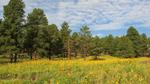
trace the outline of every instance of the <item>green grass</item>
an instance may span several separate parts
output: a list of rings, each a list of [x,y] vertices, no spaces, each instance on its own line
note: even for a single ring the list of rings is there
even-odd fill
[[[0,83],[3,84],[27,84],[31,83],[36,84],[149,84],[150,82],[150,58],[142,57],[144,58],[142,58],[122,59],[109,56],[104,56],[99,60],[91,60],[91,58],[87,58],[86,60],[81,59],[75,60],[66,60],[54,61],[50,61],[45,59],[41,60],[29,61],[20,63],[12,64],[6,64],[0,65]]]

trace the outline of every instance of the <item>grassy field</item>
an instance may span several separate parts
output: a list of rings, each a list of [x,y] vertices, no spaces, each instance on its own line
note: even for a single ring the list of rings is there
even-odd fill
[[[13,64],[1,64],[0,67],[0,84],[32,84],[30,83],[37,84],[150,84],[150,58],[143,57],[143,58],[124,59],[112,57],[110,56],[103,56],[102,55],[101,60],[89,60],[92,58],[89,58],[85,60],[81,59],[75,60],[69,60],[51,61],[43,59],[41,60],[30,61]]]

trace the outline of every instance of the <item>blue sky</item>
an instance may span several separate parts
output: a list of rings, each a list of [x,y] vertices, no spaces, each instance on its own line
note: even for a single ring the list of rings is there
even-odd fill
[[[67,21],[69,23],[70,27],[73,31],[79,31],[82,26],[82,25],[87,24],[94,35],[104,36],[109,34],[118,35],[124,35],[129,27],[130,26],[135,26],[140,33],[146,33],[149,37],[150,35],[150,0],[22,0],[24,1],[26,5],[26,10],[25,8],[26,14],[26,15],[30,12],[31,12],[33,8],[42,8],[44,11],[49,20],[49,24],[50,24],[54,23],[58,25],[59,29],[63,21]],[[3,5],[5,5],[7,4],[9,0],[0,0],[0,18],[2,18],[3,10]]]

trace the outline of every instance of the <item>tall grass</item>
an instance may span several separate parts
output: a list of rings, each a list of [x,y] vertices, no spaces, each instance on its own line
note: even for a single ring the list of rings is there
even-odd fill
[[[0,65],[0,83],[3,84],[27,84],[31,83],[36,84],[149,84],[150,82],[150,58],[142,58],[126,59],[116,58],[108,56],[105,56],[100,58],[104,60],[91,60],[89,59],[85,60],[81,59],[77,60],[65,60],[57,61],[41,60],[31,61],[14,64]]]

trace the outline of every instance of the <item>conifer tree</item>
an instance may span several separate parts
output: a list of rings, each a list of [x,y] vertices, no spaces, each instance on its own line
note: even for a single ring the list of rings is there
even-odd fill
[[[64,22],[61,27],[62,27],[60,31],[61,37],[64,45],[64,49],[63,49],[65,56],[67,56],[70,60],[71,58],[71,49],[70,42],[71,44],[70,40],[71,36],[70,38],[71,29],[70,31],[69,26],[67,22]]]
[[[72,50],[74,53],[75,58],[78,54],[78,53],[80,46],[79,44],[81,43],[79,42],[80,40],[79,34],[76,32],[75,31],[72,35]]]
[[[128,30],[127,33],[127,37],[132,41],[133,45],[134,51],[136,54],[135,58],[136,57],[143,55],[141,53],[141,45],[140,47],[141,43],[141,38],[139,33],[135,28],[131,26]]]
[[[33,54],[33,53],[37,54],[34,52],[36,52],[38,45],[37,46],[38,42],[37,44],[38,40],[37,40],[39,29],[44,28],[48,25],[48,21],[46,15],[45,15],[43,10],[38,8],[34,8],[32,12],[28,14],[27,18],[26,31],[27,31],[25,39],[24,45],[28,53],[28,54],[32,60]]]
[[[84,58],[88,56],[89,52],[89,50],[91,46],[90,47],[92,35],[90,31],[88,26],[86,25],[85,25],[81,27],[83,28],[80,29],[80,34],[79,32],[80,36],[80,45],[81,51],[79,51],[83,54],[82,55]]]
[[[20,42],[19,44],[20,38],[19,38],[20,36],[18,35],[21,35],[21,29],[23,25],[24,19],[24,13],[25,13],[24,11],[25,5],[23,1],[21,0],[10,0],[8,4],[4,6],[4,24],[3,22],[4,34],[3,39],[5,47],[4,45],[3,47],[7,53],[9,53],[11,60],[11,62],[17,62],[17,56],[20,50]]]
[[[98,36],[94,37],[92,39],[90,51],[91,55],[94,55],[94,58],[95,60],[99,58],[97,57],[102,54],[100,53],[104,52],[103,51],[101,40]]]
[[[140,43],[141,50],[140,48],[141,51],[141,55],[144,56],[148,55],[148,39],[145,33],[144,32],[141,36],[141,45]]]
[[[130,57],[134,57],[135,55],[135,54],[132,41],[127,37],[125,36],[121,37],[117,39],[119,40],[116,40],[117,42],[115,49],[116,47],[115,51],[116,50],[114,53],[115,56],[129,58]]]
[[[107,54],[112,55],[113,53],[114,43],[113,45],[114,38],[111,34],[107,36],[102,40],[104,40],[103,43],[104,50],[105,54]]]

